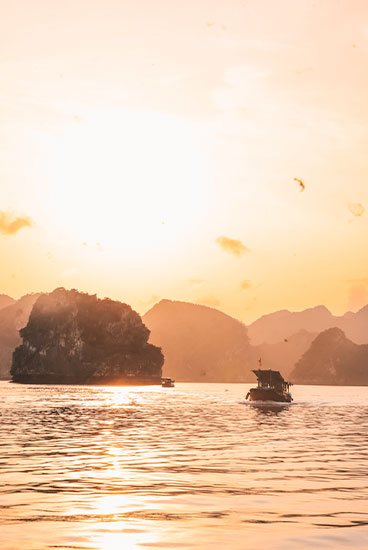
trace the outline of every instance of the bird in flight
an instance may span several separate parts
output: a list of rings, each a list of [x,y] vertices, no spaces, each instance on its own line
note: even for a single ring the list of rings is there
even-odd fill
[[[298,182],[300,187],[300,191],[303,192],[305,190],[305,186],[304,182],[300,179],[298,178],[294,178],[294,181]]]

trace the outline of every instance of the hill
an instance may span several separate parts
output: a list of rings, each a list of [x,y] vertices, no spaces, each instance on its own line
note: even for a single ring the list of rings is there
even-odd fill
[[[15,300],[9,296],[4,294],[0,294],[0,310],[16,302],[15,301]]]
[[[13,352],[16,346],[20,345],[21,341],[19,330],[27,324],[32,307],[40,294],[28,294],[17,300],[13,300],[9,305],[0,310],[0,379],[10,379],[10,370]]]
[[[290,374],[291,381],[295,383],[308,384],[349,385],[368,385],[368,345],[358,345],[347,338],[341,329],[335,327],[324,331],[315,338],[310,347],[299,360]]]
[[[143,316],[143,321],[151,331],[150,342],[161,347],[165,356],[164,375],[172,377],[179,381],[204,382],[239,382],[252,381],[254,377],[249,370],[255,366],[251,348],[249,344],[246,325],[213,308],[185,302],[162,300]]]
[[[258,345],[265,342],[269,344],[275,344],[283,341],[299,331],[304,330],[313,333],[318,333],[332,325],[333,321],[333,316],[325,306],[319,306],[299,312],[291,312],[287,310],[278,311],[270,314],[264,315],[248,326],[248,333],[252,345]]]
[[[336,326],[337,326],[343,330],[348,338],[349,338],[354,342],[360,344],[364,344],[368,343],[368,304],[355,313],[349,312],[343,316],[337,319],[338,321]]]
[[[276,343],[264,343],[253,347],[254,350],[257,356],[262,358],[263,366],[262,367],[280,371],[284,378],[287,378],[297,362],[303,354],[310,346],[312,342],[317,335],[302,329],[288,338]]]
[[[335,316],[324,306],[320,305],[300,312],[291,312],[287,310],[283,310],[262,316],[247,327],[251,345],[259,345],[263,343],[275,344],[289,338],[294,334],[302,330],[317,334],[329,328],[337,327],[344,331],[347,337],[354,342],[359,344],[368,343],[368,305],[355,313],[348,312],[342,316]]]
[[[51,293],[41,295],[34,304],[27,325],[19,331],[23,343],[14,350],[12,363],[11,374],[13,382],[47,384],[161,384],[161,372],[164,358],[159,348],[148,343],[149,331],[138,314],[129,305],[106,298],[101,300],[94,295],[58,288]]]

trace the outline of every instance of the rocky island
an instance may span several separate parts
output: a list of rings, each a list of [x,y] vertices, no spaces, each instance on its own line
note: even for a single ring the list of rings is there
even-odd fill
[[[11,371],[12,382],[46,384],[104,384],[121,385],[144,384],[160,384],[164,359],[161,348],[148,343],[150,331],[143,323],[141,318],[129,305],[106,298],[102,300],[93,295],[59,288],[50,293],[41,295],[34,304],[28,323],[20,332],[23,343],[14,350]]]
[[[343,385],[349,386],[358,385],[368,385],[368,345],[364,344],[358,345],[347,338],[342,330],[336,327],[333,327],[322,332],[315,338],[310,347],[302,356],[295,366],[294,370],[290,373],[290,377],[293,383],[300,384]]]

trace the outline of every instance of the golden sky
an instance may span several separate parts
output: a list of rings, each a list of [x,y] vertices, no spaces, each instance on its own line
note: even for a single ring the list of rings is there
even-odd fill
[[[0,252],[1,256],[0,291],[16,297],[31,291],[50,291],[60,285],[126,301],[142,314],[161,297],[212,305],[248,323],[263,313],[285,308],[297,310],[323,303],[336,314],[368,303],[368,272],[366,246],[368,231],[368,3],[364,0],[233,0],[223,1],[179,0],[62,0],[4,0],[0,22]]]

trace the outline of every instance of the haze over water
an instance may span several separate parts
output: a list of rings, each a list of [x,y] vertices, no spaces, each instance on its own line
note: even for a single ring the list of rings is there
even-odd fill
[[[71,548],[101,550],[152,548],[181,548],[204,549],[229,547],[233,549],[364,548],[368,546],[367,472],[368,464],[367,437],[368,387],[295,386],[293,392],[295,401],[291,406],[260,407],[244,402],[249,385],[235,384],[178,384],[176,388],[139,387],[24,386],[1,382],[0,387],[1,466],[1,518],[0,541],[2,550],[38,550]]]

